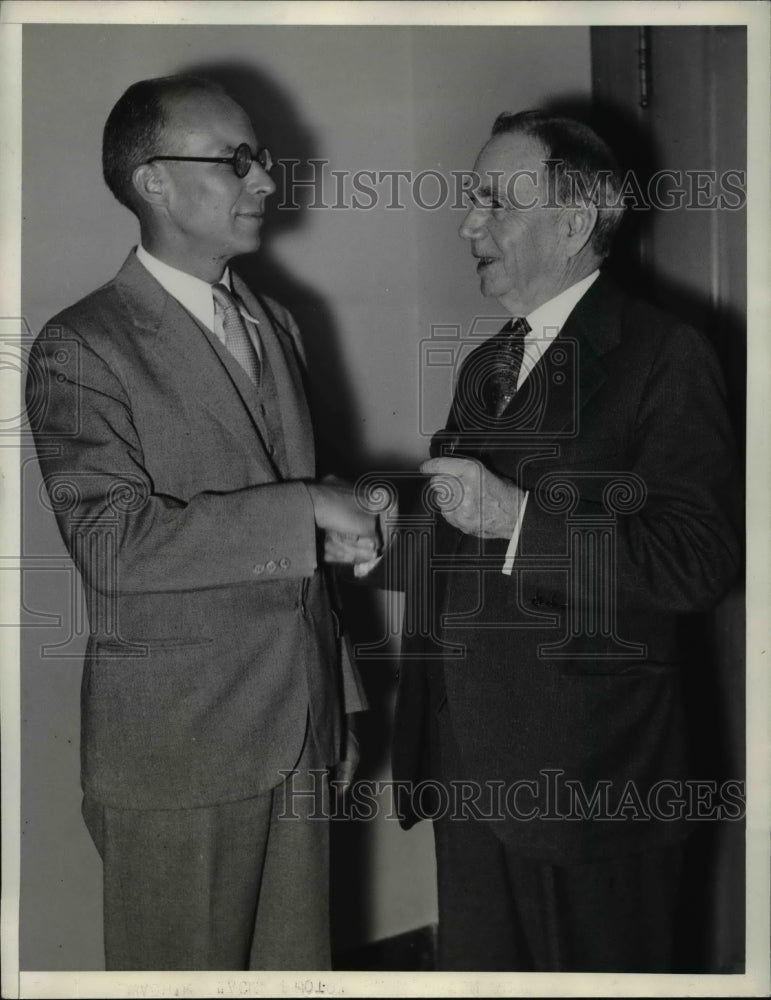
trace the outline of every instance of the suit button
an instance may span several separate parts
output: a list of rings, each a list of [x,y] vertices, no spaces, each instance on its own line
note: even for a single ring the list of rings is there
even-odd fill
[[[265,565],[265,569],[270,573],[274,573],[276,571],[277,565],[275,561],[269,560]]]
[[[258,575],[263,574],[265,567],[263,564],[256,564],[253,568],[253,574]]]
[[[278,565],[281,569],[286,570],[290,567],[291,563],[289,559],[284,557],[279,560]]]
[[[269,456],[273,457],[275,453],[275,447],[271,444],[270,444],[267,449]]]

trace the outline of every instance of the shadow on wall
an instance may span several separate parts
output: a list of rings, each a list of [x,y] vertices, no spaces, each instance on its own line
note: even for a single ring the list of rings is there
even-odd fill
[[[627,211],[605,268],[627,291],[645,298],[708,336],[719,357],[727,383],[729,408],[742,459],[745,437],[746,383],[746,316],[742,311],[724,302],[717,309],[709,298],[664,272],[648,249],[652,245],[655,209],[641,206]],[[633,173],[640,191],[645,193],[654,174],[662,169],[682,166],[676,163],[664,162],[654,134],[627,108],[604,101],[577,99],[549,103],[547,110],[584,121],[606,140],[616,154],[623,176]],[[630,189],[631,204],[635,202],[635,189]],[[741,217],[744,225],[746,217],[742,210]]]
[[[265,240],[258,253],[235,260],[235,268],[251,287],[274,298],[291,311],[301,331],[311,377],[306,388],[314,419],[319,470],[354,479],[366,463],[361,436],[358,431],[361,422],[341,348],[340,336],[325,300],[318,292],[283,267],[271,252],[271,238],[286,232],[300,230],[306,221],[307,204],[313,193],[305,186],[292,193],[292,200],[299,208],[279,210],[284,193],[281,189],[282,171],[274,169],[273,176],[278,188],[266,205]],[[319,155],[317,138],[312,130],[301,118],[294,102],[287,92],[260,70],[245,64],[217,62],[188,64],[178,68],[178,72],[191,73],[216,81],[243,107],[253,124],[258,138],[273,151],[275,159],[301,161],[297,169],[300,176],[305,162]]]

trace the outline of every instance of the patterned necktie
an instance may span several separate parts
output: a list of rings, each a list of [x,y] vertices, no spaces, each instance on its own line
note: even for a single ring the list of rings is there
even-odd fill
[[[525,318],[518,318],[506,324],[494,339],[494,352],[491,359],[489,373],[485,380],[484,391],[488,414],[499,418],[515,395],[524,354],[525,338],[531,328]]]
[[[211,287],[216,308],[222,314],[222,325],[225,338],[225,345],[255,385],[259,387],[261,383],[261,365],[260,360],[241,316],[238,303],[231,291],[223,283],[217,283]]]

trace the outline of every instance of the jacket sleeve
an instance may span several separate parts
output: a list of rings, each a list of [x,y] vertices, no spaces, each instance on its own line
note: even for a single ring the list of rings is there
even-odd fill
[[[269,482],[227,492],[203,491],[185,501],[156,492],[144,461],[142,444],[133,421],[131,400],[120,380],[105,360],[72,331],[64,331],[78,346],[78,352],[61,352],[61,334],[50,338],[45,329],[32,347],[27,382],[27,410],[36,441],[41,469],[61,534],[85,582],[98,591],[123,593],[204,589],[262,580],[301,578],[312,575],[316,568],[316,537],[312,501],[304,482]]]

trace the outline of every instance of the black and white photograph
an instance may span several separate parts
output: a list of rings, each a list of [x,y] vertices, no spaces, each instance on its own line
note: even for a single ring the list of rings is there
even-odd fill
[[[6,3],[0,9],[2,500],[2,997],[497,996],[764,996],[770,991],[768,572],[771,559],[769,188],[771,6],[764,3],[125,3]]]

